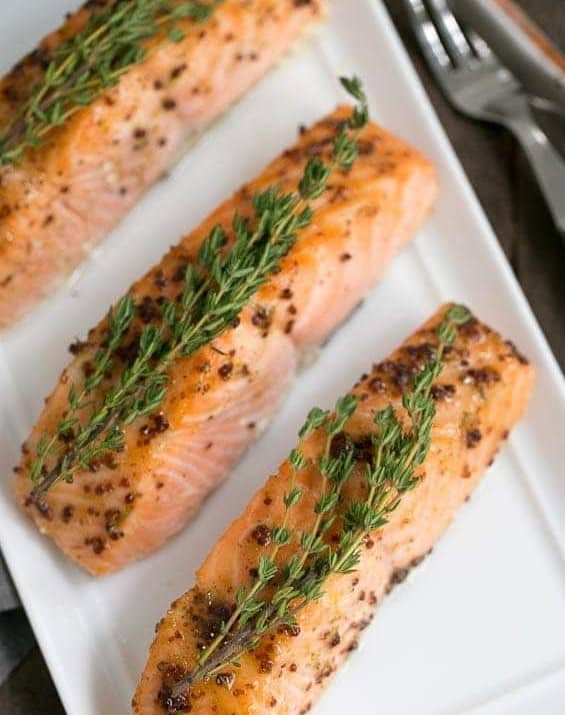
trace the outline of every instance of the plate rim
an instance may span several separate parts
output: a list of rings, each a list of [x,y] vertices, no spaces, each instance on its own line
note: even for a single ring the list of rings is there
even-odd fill
[[[382,2],[372,0],[369,4],[375,23],[379,28],[379,36],[385,36],[390,48],[392,62],[398,64],[406,81],[407,88],[418,103],[441,152],[446,170],[454,179],[454,191],[462,191],[463,198],[476,224],[484,246],[510,291],[512,301],[519,318],[540,352],[539,369],[546,371],[548,378],[558,391],[561,403],[565,408],[565,378],[541,328],[497,239],[495,234],[440,120],[395,27],[388,11]],[[3,530],[0,519],[0,541],[6,562],[64,707],[67,712],[72,712],[75,704],[72,685],[65,676],[64,664],[58,656],[57,649],[36,605],[36,601],[26,589],[23,572],[19,569],[16,551],[17,546]],[[269,81],[268,75],[261,81]]]

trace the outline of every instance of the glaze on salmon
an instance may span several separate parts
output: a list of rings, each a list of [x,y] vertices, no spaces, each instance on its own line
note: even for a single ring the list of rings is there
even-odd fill
[[[177,160],[188,142],[225,111],[258,80],[323,13],[324,0],[225,0],[208,21],[196,24],[184,19],[178,27],[186,32],[184,41],[174,42],[165,34],[152,39],[147,60],[130,68],[117,85],[47,136],[44,146],[29,151],[15,166],[0,166],[0,329],[10,326],[38,302],[50,295],[134,205],[141,195]],[[83,29],[91,13],[109,0],[97,0],[71,16],[61,29],[47,37],[36,51],[27,56],[0,83],[0,137],[4,134],[36,83],[41,80],[54,49]]]
[[[321,344],[355,307],[387,267],[394,255],[414,234],[430,210],[437,193],[433,166],[420,154],[372,123],[362,131],[359,141],[360,154],[351,171],[334,173],[328,191],[314,203],[314,219],[282,262],[279,271],[260,289],[240,316],[239,324],[213,343],[169,368],[169,390],[159,412],[126,428],[126,449],[97,465],[97,471],[78,472],[73,484],[58,483],[47,495],[44,510],[25,503],[31,487],[30,469],[40,435],[52,432],[65,412],[70,382],[80,385],[105,333],[105,320],[89,334],[87,342],[72,347],[77,356],[63,373],[27,443],[16,481],[17,498],[44,533],[91,574],[104,574],[115,571],[153,551],[184,526],[206,496],[216,487],[265,425],[287,391],[303,352]],[[233,214],[250,215],[252,193],[279,183],[283,191],[295,191],[309,156],[320,154],[329,161],[337,126],[350,116],[350,108],[343,107],[301,135],[297,144],[272,163],[259,179],[244,187],[174,249],[130,290],[139,311],[126,343],[134,345],[143,325],[160,320],[159,298],[175,299],[181,289],[185,269],[212,228],[220,223],[230,237]],[[125,349],[122,361],[133,359]]]
[[[431,393],[437,405],[429,453],[419,472],[421,479],[416,488],[404,495],[388,524],[365,538],[360,562],[354,574],[330,576],[324,587],[325,594],[298,614],[298,627],[264,636],[256,650],[239,658],[240,668],[222,668],[221,677],[195,684],[189,699],[166,703],[172,685],[194,669],[198,652],[230,613],[239,587],[247,587],[261,554],[269,555],[271,548],[256,536],[258,525],[264,530],[283,522],[283,498],[291,483],[291,469],[287,461],[254,497],[240,517],[228,528],[196,574],[196,585],[173,603],[160,624],[133,702],[133,715],[162,715],[186,711],[195,715],[300,715],[311,710],[336,670],[356,647],[378,604],[391,587],[403,580],[411,567],[421,561],[449,525],[458,510],[472,492],[526,406],[533,386],[534,371],[517,349],[475,318],[461,328],[456,344],[446,353],[444,370]],[[437,346],[436,330],[447,310],[445,306],[386,360],[362,377],[352,392],[361,399],[356,412],[344,429],[360,450],[375,431],[374,414],[391,403],[402,416],[401,393]],[[311,532],[315,516],[313,507],[324,488],[318,469],[311,465],[299,473],[297,484],[303,491],[302,501],[290,511],[289,528],[296,533]],[[337,513],[354,500],[362,500],[366,484],[360,467],[349,480]],[[316,432],[300,446],[306,458],[320,456],[326,437]],[[277,561],[286,563],[298,547],[294,541],[284,549]]]

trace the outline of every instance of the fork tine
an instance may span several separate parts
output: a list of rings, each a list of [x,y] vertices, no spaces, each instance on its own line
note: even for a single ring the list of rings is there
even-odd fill
[[[428,4],[430,15],[444,44],[456,65],[465,64],[474,59],[474,53],[460,25],[451,11],[448,6],[446,0],[428,0]]]
[[[486,42],[477,34],[473,31],[466,30],[467,37],[469,41],[479,58],[483,59],[492,58],[492,52],[490,48]]]
[[[424,55],[431,69],[440,77],[448,70],[452,67],[452,62],[424,4],[423,0],[406,0],[406,4],[410,20],[415,34]]]

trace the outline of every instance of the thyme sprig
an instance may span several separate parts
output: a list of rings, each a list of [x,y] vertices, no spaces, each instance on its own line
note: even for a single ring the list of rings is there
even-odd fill
[[[192,1],[176,0],[111,0],[106,7],[93,11],[84,29],[54,49],[43,78],[33,89],[30,96],[0,139],[0,164],[13,164],[28,147],[37,147],[53,128],[60,126],[80,110],[94,102],[103,92],[117,84],[121,76],[133,66],[143,61],[147,55],[146,41],[164,29],[172,41],[180,41],[185,36],[178,23],[184,19],[191,19],[198,23],[208,19],[223,0]]]
[[[403,422],[391,404],[374,415],[375,430],[371,436],[372,460],[362,463],[356,458],[352,442],[345,440],[345,447],[334,455],[332,445],[358,407],[358,400],[353,394],[338,399],[333,413],[314,408],[299,434],[302,442],[315,432],[323,435],[323,448],[313,462],[306,459],[300,447],[292,451],[289,460],[291,475],[289,490],[284,494],[284,514],[282,523],[271,528],[273,546],[269,554],[260,556],[255,581],[237,591],[235,609],[214,640],[199,654],[197,666],[164,694],[172,708],[194,685],[217,675],[227,667],[237,666],[242,655],[255,649],[265,635],[281,627],[295,628],[297,614],[310,603],[322,597],[327,580],[332,576],[352,573],[359,564],[362,545],[368,534],[384,526],[399,505],[403,495],[415,487],[419,481],[417,470],[428,454],[435,409],[431,388],[442,371],[445,349],[455,343],[458,327],[469,320],[470,315],[464,307],[455,304],[446,313],[437,330],[438,346],[433,357],[416,373],[410,389],[402,395],[402,403],[407,419]],[[320,473],[320,494],[314,507],[315,518],[312,529],[302,532],[289,527],[291,510],[302,500],[302,490],[297,486],[299,472],[313,466]],[[355,472],[367,485],[366,497],[343,504],[343,489]],[[296,553],[282,564],[277,561],[281,549],[292,544]],[[326,538],[331,527],[337,528],[338,543]]]
[[[358,135],[368,121],[367,103],[359,79],[342,79],[342,85],[359,102],[335,137],[331,161],[327,163],[319,156],[310,157],[296,192],[284,193],[277,184],[253,195],[253,218],[247,219],[235,214],[232,225],[233,239],[231,245],[222,226],[215,226],[202,245],[196,261],[186,268],[182,295],[179,302],[163,301],[159,325],[147,325],[141,333],[136,354],[108,387],[104,387],[105,378],[116,368],[116,355],[122,346],[136,314],[136,307],[132,296],[126,296],[108,314],[107,331],[93,360],[93,369],[80,390],[72,384],[68,393],[68,410],[52,434],[43,436],[39,441],[31,471],[33,487],[30,499],[37,501],[58,481],[71,482],[78,471],[91,469],[109,453],[122,451],[125,443],[124,428],[138,419],[154,412],[165,398],[168,384],[168,369],[177,359],[188,356],[217,338],[232,325],[252,296],[277,268],[281,260],[293,246],[300,231],[309,225],[315,212],[311,202],[327,191],[329,178],[336,169],[349,170],[356,159]]]

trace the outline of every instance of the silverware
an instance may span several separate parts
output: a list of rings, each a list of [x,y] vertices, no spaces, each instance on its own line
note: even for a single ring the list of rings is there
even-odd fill
[[[447,5],[446,0],[404,0],[417,38],[428,64],[445,95],[460,112],[473,118],[501,124],[511,131],[520,143],[531,164],[559,230],[565,235],[565,162],[532,116],[528,96],[514,76],[501,64],[484,41],[473,32],[465,32]]]
[[[471,28],[481,36],[504,65],[519,79],[530,94],[544,98],[556,104],[565,112],[565,56],[518,6],[511,0],[449,0],[449,6],[466,28]],[[565,23],[565,6],[563,19]]]
[[[554,147],[560,154],[563,159],[565,159],[565,112],[557,105],[543,98],[535,97],[530,97],[530,105],[533,116],[547,136]]]

